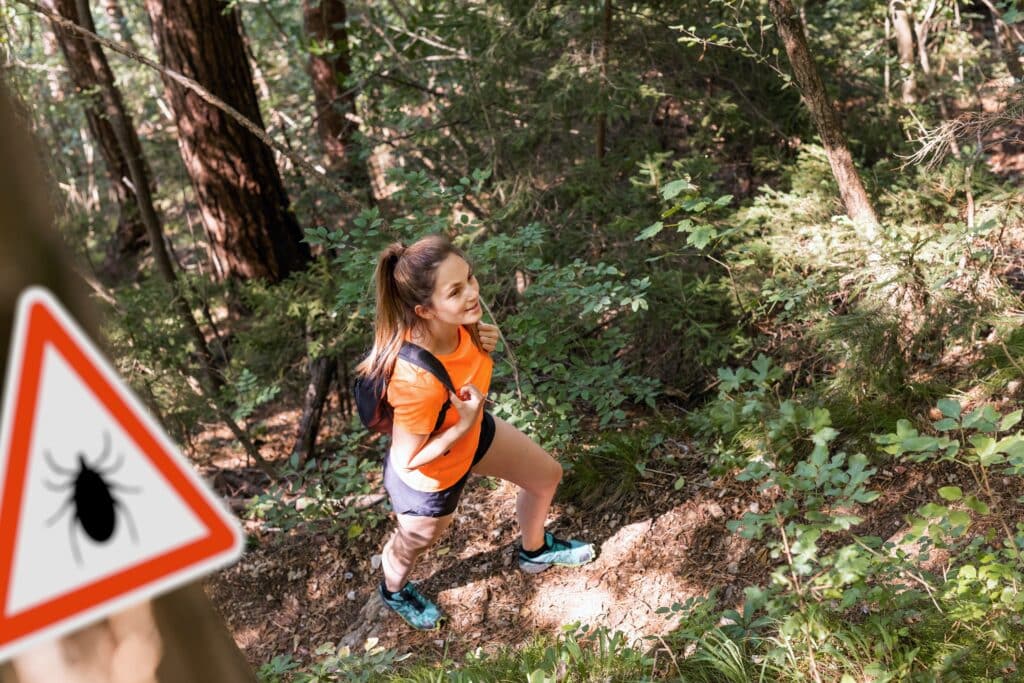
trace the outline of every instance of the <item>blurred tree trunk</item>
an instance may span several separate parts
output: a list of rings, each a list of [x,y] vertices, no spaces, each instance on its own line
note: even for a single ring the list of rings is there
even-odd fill
[[[116,42],[123,43],[132,49],[137,50],[135,43],[126,18],[122,10],[118,0],[103,0],[103,9],[107,17],[111,30],[111,35]]]
[[[138,683],[255,683],[255,678],[222,621],[199,586],[193,583],[148,602],[132,606],[56,641],[40,643],[0,666],[0,683]],[[42,285],[54,293],[95,339],[97,326],[83,286],[54,229],[50,207],[45,195],[45,181],[29,139],[16,114],[6,86],[0,82],[0,148],[18,164],[0,164],[0,240],[4,245],[0,256],[0,358],[0,370],[6,364],[17,296],[28,285]]]
[[[600,68],[601,84],[600,88],[603,96],[607,91],[606,85],[612,18],[612,0],[605,0],[603,9],[602,32],[602,38],[600,52]],[[607,113],[602,109],[598,116],[595,146],[596,146],[596,157],[599,161],[604,159],[606,150],[607,120]],[[606,106],[607,102],[602,102],[602,107]]]
[[[213,239],[212,247],[224,271],[220,276],[243,279],[263,278],[276,283],[308,264],[311,255],[291,206],[271,150],[219,109],[165,76],[165,89],[177,122],[179,148],[194,187],[204,223]],[[219,0],[146,0],[160,60],[165,66],[197,81],[258,125],[263,127],[237,11]]]
[[[356,143],[357,123],[351,119],[356,114],[356,89],[347,87],[347,81],[351,74],[350,56],[346,24],[347,14],[344,0],[303,0],[304,31],[312,44],[307,65],[315,98],[317,129],[323,142],[332,166],[347,180],[360,189],[368,185],[369,179],[364,163],[360,160]]]
[[[119,208],[119,216],[115,235],[108,247],[104,270],[115,279],[124,273],[129,261],[146,246],[147,237],[138,202],[131,188],[128,156],[138,159],[143,169],[148,188],[153,189],[150,172],[143,156],[141,143],[129,116],[109,65],[101,53],[98,60],[91,59],[86,41],[80,36],[55,24],[53,30],[65,58],[74,89],[85,99],[84,108],[90,132],[101,152],[108,172],[112,193]],[[70,21],[94,32],[95,28],[91,15],[79,16],[75,0],[43,0],[45,6]],[[111,92],[120,117],[127,122],[128,134],[125,146],[120,145],[110,120],[105,114],[101,91],[105,89]]]
[[[991,0],[982,0],[982,4],[987,8],[992,18],[993,26],[993,35],[997,50],[1001,53],[1010,74],[1018,81],[1024,80],[1024,69],[1021,65],[1018,47],[1020,43],[1018,36],[1014,35],[1015,31],[1010,28],[1003,19],[1001,13]]]
[[[56,102],[61,102],[65,100],[65,95],[59,75],[59,71],[55,69],[48,69],[46,79],[49,92],[52,100]],[[43,30],[42,40],[44,55],[49,58],[54,57],[58,50],[58,42],[55,33],[44,29]]]
[[[769,4],[793,70],[795,80],[820,136],[848,215],[856,222],[869,226],[868,238],[873,239],[877,218],[854,163],[839,119],[831,103],[819,72],[809,51],[803,24],[790,0],[769,0]]]
[[[902,81],[901,100],[904,104],[910,104],[916,102],[916,84],[914,42],[914,33],[912,25],[912,16],[904,0],[892,0],[890,8],[896,40]]]

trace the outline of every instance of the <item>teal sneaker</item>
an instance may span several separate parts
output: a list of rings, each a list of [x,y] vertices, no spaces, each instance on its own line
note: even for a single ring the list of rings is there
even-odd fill
[[[410,626],[419,630],[436,630],[448,619],[435,604],[416,590],[414,584],[409,582],[401,590],[388,597],[384,594],[384,586],[379,584],[378,589],[381,598],[386,606],[395,612]]]
[[[545,532],[545,550],[534,557],[528,556],[520,546],[518,554],[518,562],[520,570],[533,574],[540,573],[553,565],[566,566],[578,566],[588,563],[594,559],[595,553],[592,545],[578,540],[565,540],[557,538],[549,532]]]

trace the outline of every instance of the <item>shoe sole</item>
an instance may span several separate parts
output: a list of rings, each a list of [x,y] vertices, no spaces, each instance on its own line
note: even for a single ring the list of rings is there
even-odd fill
[[[575,563],[562,563],[558,562],[548,563],[537,563],[526,561],[520,558],[518,564],[520,570],[529,574],[538,574],[554,566],[569,567],[578,567],[589,563],[596,559],[595,555],[591,554],[590,558],[583,562]]]

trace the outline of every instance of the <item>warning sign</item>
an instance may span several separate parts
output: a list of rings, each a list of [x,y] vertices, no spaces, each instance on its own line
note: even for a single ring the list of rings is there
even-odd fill
[[[244,542],[236,521],[228,514],[122,380],[51,294],[41,288],[30,288],[19,299],[7,371],[0,439],[0,661],[36,640],[68,632],[121,608],[168,590],[236,560]]]

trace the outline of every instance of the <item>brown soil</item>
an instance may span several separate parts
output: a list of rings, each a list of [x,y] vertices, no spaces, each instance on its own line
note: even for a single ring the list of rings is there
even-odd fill
[[[259,542],[238,563],[210,578],[206,587],[254,668],[278,654],[290,653],[301,662],[313,659],[316,648],[327,642],[360,645],[367,638],[377,638],[381,646],[432,655],[442,651],[457,659],[470,650],[522,643],[541,633],[556,634],[562,625],[578,622],[615,629],[635,639],[663,634],[675,627],[678,617],[656,613],[659,608],[716,590],[723,601],[734,602],[745,584],[765,574],[765,565],[745,540],[727,531],[726,520],[740,517],[750,506],[726,486],[714,485],[703,475],[700,460],[687,446],[673,441],[680,452],[659,454],[658,473],[643,479],[626,503],[583,510],[569,503],[555,501],[548,527],[558,535],[587,539],[599,549],[596,561],[580,569],[555,568],[533,577],[515,569],[514,485],[478,477],[469,483],[453,527],[423,559],[413,575],[424,593],[433,597],[449,616],[449,624],[438,632],[423,633],[411,630],[397,617],[381,609],[374,589],[379,578],[376,556],[390,529],[389,519],[350,542],[343,534],[297,529],[287,533],[262,530],[258,522],[245,522],[251,541]],[[684,473],[688,484],[677,492],[672,483]]]

